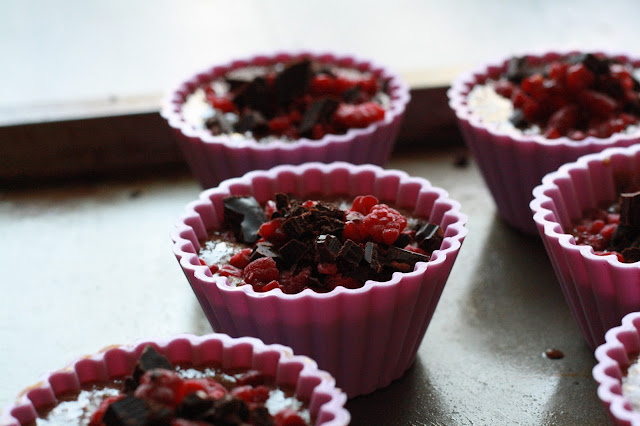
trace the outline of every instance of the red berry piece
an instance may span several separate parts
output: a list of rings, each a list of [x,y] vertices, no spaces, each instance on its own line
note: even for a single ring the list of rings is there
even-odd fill
[[[233,112],[236,110],[236,106],[230,98],[223,96],[218,96],[214,94],[207,94],[206,98],[209,103],[216,109],[225,113],[229,112]]]
[[[237,397],[248,403],[259,404],[263,403],[267,401],[269,397],[270,389],[264,385],[260,385],[255,387],[248,385],[235,387],[231,392],[232,395]]]
[[[401,213],[385,204],[378,204],[372,208],[369,214],[365,217],[363,221],[368,233],[377,241],[390,245],[398,238],[399,234],[403,231],[407,224],[407,219]]]
[[[231,257],[228,263],[240,269],[244,268],[249,264],[249,260],[252,252],[252,248],[245,248]]]
[[[385,115],[385,110],[381,105],[375,102],[368,102],[357,105],[353,105],[341,103],[334,114],[334,121],[339,125],[348,128],[364,128],[375,122],[383,119]]]
[[[248,370],[240,375],[236,380],[236,383],[241,386],[245,385],[258,386],[264,384],[265,380],[264,374],[259,371],[255,370]]]
[[[494,89],[496,93],[505,98],[510,99],[513,93],[514,87],[513,83],[507,80],[498,80],[495,84]]]
[[[583,63],[579,63],[571,66],[567,69],[566,76],[566,86],[568,90],[576,92],[586,89],[592,86],[595,79],[593,74]]]
[[[342,286],[346,288],[350,288],[353,289],[362,287],[363,283],[362,283],[355,279],[351,277],[346,276],[340,273],[335,273],[337,274],[327,275],[325,279],[325,283],[330,290],[338,286]]]
[[[612,98],[602,93],[590,90],[586,90],[580,93],[579,98],[583,106],[593,115],[601,117],[607,117],[615,111],[617,107],[617,102]]]
[[[225,264],[227,265],[224,265],[217,271],[218,275],[225,276],[242,277],[243,272],[242,269],[241,269],[229,264]]]
[[[284,116],[275,117],[268,122],[270,132],[276,135],[281,135],[290,128],[291,122],[288,116],[284,115]]]
[[[243,273],[245,282],[249,284],[259,284],[263,285],[272,281],[278,279],[279,273],[276,263],[271,257],[264,257],[263,258],[259,258],[253,261],[246,266]]]
[[[134,395],[139,398],[144,399],[168,406],[174,406],[178,403],[176,396],[183,381],[176,372],[162,369],[155,369],[147,372],[141,377],[139,386],[135,391]]]
[[[352,204],[351,211],[356,211],[364,215],[368,214],[373,206],[375,206],[379,202],[377,198],[371,195],[367,195],[365,196],[357,196],[354,200]]]
[[[263,286],[258,285],[260,284],[254,284],[253,287],[255,291],[262,292],[266,292],[273,289],[281,287],[278,281],[274,280]]]
[[[309,281],[311,276],[311,272],[309,268],[305,268],[298,272],[299,273],[294,273],[290,271],[287,271],[282,274],[279,280],[284,292],[288,294],[293,294],[298,293],[308,287]]]
[[[259,228],[258,233],[261,237],[274,244],[278,245],[283,244],[287,242],[289,238],[286,233],[282,228],[282,218],[277,218],[267,222],[263,223]]]
[[[286,408],[279,411],[274,417],[274,422],[276,426],[303,426],[307,424],[300,416],[297,412],[290,408]]]
[[[314,95],[332,95],[335,91],[335,79],[327,74],[316,74],[312,79],[310,83],[310,92]]]
[[[574,127],[578,119],[579,115],[578,106],[571,104],[559,109],[552,115],[548,121],[547,126],[551,128],[556,128],[560,134],[564,135],[569,129]]]
[[[345,240],[350,239],[358,243],[363,242],[369,235],[366,228],[364,224],[364,216],[362,213],[355,211],[350,211],[346,216],[345,221],[346,219],[345,226],[343,232],[343,239]]]

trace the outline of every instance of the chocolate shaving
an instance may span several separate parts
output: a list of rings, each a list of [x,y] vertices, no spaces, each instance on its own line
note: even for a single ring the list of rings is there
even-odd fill
[[[238,90],[233,99],[234,104],[241,110],[246,107],[254,110],[260,112],[267,117],[272,116],[272,110],[269,89],[265,77],[257,77],[249,83],[243,86]]]
[[[306,235],[309,235],[311,232],[311,226],[306,219],[310,215],[306,211],[305,213],[287,218],[282,224],[282,227],[289,237],[294,238],[302,238]]]
[[[265,241],[261,241],[257,243],[256,242],[256,246],[253,250],[249,260],[252,261],[262,257],[268,257],[276,259],[279,257],[278,251],[275,248],[272,243]]]
[[[249,243],[253,243],[259,239],[258,231],[262,223],[266,222],[266,217],[262,208],[254,197],[248,196],[236,196],[232,197],[228,197],[224,199],[224,217],[225,223],[228,223],[237,239],[241,242]]]
[[[289,198],[287,194],[282,193],[278,193],[276,194],[275,195],[275,200],[276,208],[277,210],[281,210],[287,208],[289,205]]]
[[[314,126],[317,124],[328,121],[338,107],[339,103],[336,99],[330,98],[322,98],[313,102],[307,110],[298,128],[299,133],[304,137],[310,137]]]
[[[283,71],[278,74],[275,79],[275,95],[278,104],[282,106],[288,105],[292,100],[303,95],[307,92],[312,77],[311,68],[311,63],[309,59],[304,59],[298,62],[288,64]]]

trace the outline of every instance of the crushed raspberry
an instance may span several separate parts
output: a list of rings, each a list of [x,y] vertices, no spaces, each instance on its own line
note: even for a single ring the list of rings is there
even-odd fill
[[[207,95],[207,101],[215,108],[225,113],[232,112],[236,110],[236,106],[230,98],[222,96],[211,95]]]
[[[275,244],[281,244],[285,242],[288,238],[286,234],[282,228],[282,219],[277,218],[267,222],[263,223],[260,227],[258,231],[259,235],[266,240]]]
[[[364,215],[361,213],[352,211],[347,214],[346,217],[345,227],[343,231],[343,238],[352,240],[359,243],[364,241],[369,234],[365,226],[364,221]]]
[[[229,264],[226,264],[219,268],[217,272],[218,275],[225,276],[242,277],[243,273],[242,269],[241,269]]]
[[[288,294],[293,294],[298,293],[305,289],[308,285],[311,274],[310,268],[305,268],[297,273],[289,271],[284,272],[281,276],[279,281],[283,288],[283,291]]]
[[[378,204],[371,209],[370,213],[366,215],[363,221],[367,232],[376,240],[390,245],[394,243],[400,234],[405,228],[407,224],[406,218],[396,210],[384,204]]]
[[[278,412],[275,416],[274,420],[276,426],[303,426],[307,423],[299,416],[299,414],[293,410],[289,408],[285,408]]]
[[[259,371],[255,370],[248,370],[236,379],[238,385],[244,386],[245,385],[256,386],[263,385],[265,381],[265,375]]]
[[[364,128],[375,122],[383,119],[385,115],[385,110],[381,105],[375,102],[368,102],[356,105],[347,104],[343,103],[339,105],[334,117],[337,124],[348,128]]]
[[[181,387],[183,382],[179,375],[173,371],[162,369],[155,369],[147,372],[140,378],[140,384],[134,393],[136,397],[153,401],[163,405],[173,406],[178,403],[176,397]]]
[[[263,257],[250,262],[244,270],[243,275],[245,281],[250,284],[270,283],[272,281],[278,279],[279,273],[276,263],[271,257]]]
[[[240,269],[245,268],[249,263],[249,261],[252,251],[250,248],[245,248],[230,258],[229,262],[230,264]]]
[[[269,397],[270,390],[268,387],[261,385],[255,387],[247,385],[237,387],[232,390],[232,395],[237,397],[248,403],[262,403],[266,402]]]

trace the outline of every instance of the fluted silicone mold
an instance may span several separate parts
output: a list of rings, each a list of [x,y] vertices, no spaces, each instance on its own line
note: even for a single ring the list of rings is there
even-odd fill
[[[258,337],[267,342],[277,342],[290,346],[298,353],[313,357],[321,368],[329,371],[350,397],[371,392],[387,385],[401,376],[412,364],[466,233],[466,216],[459,212],[459,203],[450,199],[444,190],[434,187],[426,179],[411,177],[401,171],[385,170],[373,165],[330,164],[310,163],[302,166],[280,166],[268,171],[251,172],[243,177],[225,181],[218,187],[203,192],[198,200],[188,205],[186,214],[181,218],[172,234],[174,252],[214,329],[234,336],[247,335]],[[250,286],[230,287],[224,277],[213,277],[208,268],[200,264],[197,255],[201,242],[207,238],[207,230],[217,228],[223,219],[223,199],[230,195],[252,195],[262,202],[272,198],[276,192],[290,193],[299,198],[310,196],[352,196],[370,194],[387,203],[407,209],[415,215],[424,217],[444,228],[445,237],[440,249],[433,252],[430,262],[419,262],[411,273],[394,273],[392,279],[386,282],[367,281],[362,288],[350,289],[339,287],[328,293],[319,294],[307,289],[298,294],[285,294],[279,289],[257,294]]]
[[[267,169],[282,164],[299,164],[315,161],[325,162],[344,161],[356,164],[385,164],[391,154],[396,137],[410,97],[408,87],[397,74],[382,66],[350,56],[303,51],[291,53],[284,52],[257,56],[212,67],[186,80],[173,90],[163,103],[161,114],[173,129],[179,144],[193,174],[204,188],[209,188],[228,178],[240,176],[252,170]],[[215,136],[207,129],[198,130],[186,123],[180,109],[190,93],[203,84],[219,77],[231,70],[253,65],[264,65],[276,62],[283,62],[302,57],[308,57],[323,62],[370,72],[381,79],[388,80],[387,92],[392,100],[384,119],[362,129],[351,129],[344,135],[327,134],[320,140],[301,139],[295,142],[274,141],[267,143],[259,143],[252,139],[232,140],[226,135]]]
[[[623,396],[622,381],[628,368],[637,357],[640,352],[640,312],[634,312],[623,317],[622,324],[609,330],[606,334],[606,342],[596,349],[595,355],[598,362],[593,370],[593,377],[598,383],[598,396],[603,403],[608,412],[613,424],[621,426],[640,426],[640,412],[633,409],[629,399]]]
[[[575,162],[561,166],[559,170],[544,177],[542,183],[533,190],[534,200],[530,203],[534,219],[563,290],[564,295],[589,346],[593,349],[604,341],[605,331],[619,324],[625,314],[640,309],[640,263],[621,263],[614,255],[602,256],[595,255],[591,246],[576,244],[573,236],[564,232],[574,220],[581,218],[585,209],[598,207],[599,203],[616,201],[618,197],[616,190],[616,181],[621,175],[640,180],[640,146],[624,148],[610,148],[600,153],[583,156]]]
[[[529,212],[529,204],[532,198],[532,190],[546,174],[555,170],[564,163],[574,161],[580,156],[601,151],[614,146],[625,147],[640,142],[640,133],[617,133],[608,138],[588,137],[581,141],[575,141],[568,138],[548,139],[541,135],[526,135],[520,132],[510,132],[499,130],[493,125],[484,123],[479,116],[472,113],[467,103],[468,94],[474,86],[483,84],[489,79],[497,79],[506,69],[510,57],[504,59],[487,63],[470,72],[460,75],[453,83],[448,93],[450,106],[456,114],[458,123],[464,139],[477,162],[486,183],[491,193],[500,215],[508,224],[519,230],[528,234],[537,235],[537,231]],[[540,63],[547,63],[578,51],[566,52],[530,53],[517,56],[525,56]],[[601,53],[632,65],[636,68],[640,66],[640,59],[608,52],[592,52]]]
[[[83,357],[61,370],[46,374],[39,383],[24,390],[14,404],[4,409],[0,417],[0,425],[16,426],[29,424],[35,421],[38,409],[47,407],[57,403],[59,397],[66,392],[78,391],[83,384],[105,382],[132,374],[137,361],[145,346],[152,345],[173,363],[190,363],[195,366],[217,364],[224,368],[249,368],[258,370],[274,378],[277,385],[295,386],[295,393],[298,398],[309,403],[310,412],[317,425],[348,425],[351,416],[344,407],[347,398],[344,392],[335,387],[335,380],[326,372],[319,370],[316,363],[307,357],[294,355],[289,347],[278,345],[266,345],[258,339],[245,337],[235,339],[223,334],[210,334],[203,336],[184,334],[168,338],[142,340],[129,345],[111,346],[94,355]]]

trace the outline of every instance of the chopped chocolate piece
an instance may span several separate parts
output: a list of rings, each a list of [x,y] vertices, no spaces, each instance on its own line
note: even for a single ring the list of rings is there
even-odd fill
[[[289,205],[289,198],[287,194],[282,193],[278,193],[275,195],[275,199],[276,209],[279,210],[287,208]]]
[[[527,76],[527,57],[512,57],[507,66],[506,74],[506,78],[511,81],[515,83],[521,82],[523,78]]]
[[[126,396],[126,397],[109,405],[103,417],[103,422],[108,426],[127,426],[144,425],[148,424],[148,420],[149,409],[144,400],[138,398],[133,396]]]
[[[259,239],[258,231],[262,223],[266,222],[266,217],[262,208],[254,197],[250,196],[233,196],[224,199],[224,222],[229,224],[239,242],[253,243]]]
[[[311,68],[311,63],[309,59],[303,59],[303,60],[287,65],[284,70],[277,75],[275,81],[275,93],[278,104],[282,106],[289,104],[294,99],[303,95],[307,92],[312,77]]]
[[[365,246],[364,253],[364,258],[367,263],[369,263],[370,267],[377,273],[381,272],[383,265],[381,259],[384,255],[381,250],[378,244],[371,242],[367,242]]]
[[[616,228],[612,236],[610,244],[613,250],[621,252],[625,248],[631,246],[636,238],[638,231],[635,227],[632,227],[627,225],[619,224]]]
[[[410,243],[412,239],[410,235],[405,233],[401,233],[393,244],[394,246],[398,247],[403,248],[408,244]]]
[[[336,236],[332,235],[319,235],[315,241],[316,248],[318,255],[317,262],[333,262],[338,257],[342,244]]]
[[[442,243],[444,234],[441,227],[432,223],[427,223],[419,229],[416,234],[415,238],[418,243],[418,246],[423,250],[430,253],[435,250],[439,249]]]
[[[429,260],[429,256],[424,255],[392,246],[387,251],[384,261],[385,265],[391,266],[396,268],[402,272],[408,272],[413,270],[417,262],[421,261],[425,262]]]
[[[168,359],[157,351],[153,346],[147,345],[143,350],[137,363],[134,370],[133,375],[125,380],[125,390],[132,391],[139,385],[140,378],[148,371],[159,368],[167,369],[171,369],[172,366]]]
[[[217,425],[241,425],[249,420],[250,412],[246,403],[238,398],[234,397],[229,394],[228,393],[214,402],[214,406],[209,415],[202,419]]]
[[[344,220],[345,214],[343,210],[336,206],[329,204],[320,202],[313,208],[317,211],[323,214],[323,215],[342,220]]]
[[[214,134],[220,134],[225,133],[229,134],[234,132],[233,126],[225,116],[226,115],[218,113],[214,116],[209,118],[205,121],[205,126]]]
[[[279,249],[280,258],[283,263],[287,265],[292,265],[296,263],[308,250],[307,245],[295,239],[291,239]]]
[[[574,64],[582,63],[593,73],[597,75],[600,74],[604,74],[608,73],[610,61],[605,58],[601,59],[590,53],[582,54],[575,55],[569,58],[569,63]]]
[[[640,190],[639,192],[629,193],[624,193],[620,194],[620,224],[637,228],[640,228]]]
[[[276,259],[279,257],[278,251],[274,247],[272,243],[265,241],[256,242],[256,246],[253,251],[250,257],[250,262],[257,259],[261,257],[268,257]]]
[[[516,128],[524,129],[525,128],[529,125],[529,123],[525,116],[523,112],[520,108],[515,108],[509,120]]]
[[[310,137],[314,126],[317,124],[325,122],[333,115],[339,104],[337,100],[330,98],[322,98],[313,102],[307,110],[298,128],[299,134],[305,137]]]
[[[338,254],[338,256],[349,264],[358,265],[363,258],[364,254],[363,248],[358,244],[351,240],[347,240],[343,245]]]
[[[301,238],[311,233],[311,225],[307,221],[308,214],[307,212],[301,215],[289,217],[282,223],[282,227],[287,234],[292,238]]]
[[[626,264],[627,263],[631,263],[635,262],[640,261],[640,247],[628,247],[630,248],[625,248],[621,253],[624,258]]]
[[[268,122],[260,112],[256,111],[250,111],[243,115],[240,119],[235,126],[235,131],[239,133],[244,133],[250,130],[255,138],[260,138],[266,136],[269,132],[269,126]]]
[[[272,109],[270,101],[269,90],[266,80],[262,77],[257,77],[249,83],[241,87],[237,92],[233,99],[234,104],[241,110],[246,107],[260,112],[267,117],[272,116]]]
[[[198,391],[185,396],[180,404],[176,408],[176,416],[191,420],[200,420],[202,415],[214,406],[214,401],[208,397],[206,393],[202,391]]]

